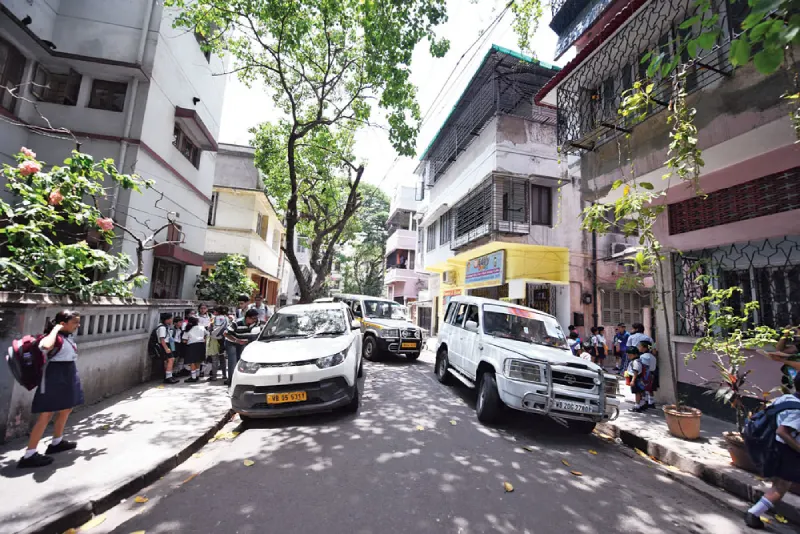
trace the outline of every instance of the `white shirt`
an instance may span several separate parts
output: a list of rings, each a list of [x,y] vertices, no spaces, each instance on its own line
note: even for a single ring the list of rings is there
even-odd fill
[[[650,371],[655,371],[657,367],[657,361],[654,355],[648,352],[640,355],[639,359],[643,365],[647,365]]]
[[[186,334],[187,338],[187,343],[190,344],[204,342],[207,334],[207,330],[203,327],[198,325],[189,330]]]
[[[595,345],[598,346],[604,346],[606,345],[606,341],[604,336],[598,333],[595,337]]]
[[[211,316],[208,314],[204,315],[198,315],[198,320],[199,326],[206,328],[211,324]]]
[[[627,347],[633,347],[638,349],[638,344],[642,341],[648,341],[652,344],[652,339],[644,333],[634,333],[629,336],[629,338],[627,343]]]
[[[64,362],[76,361],[78,356],[77,351],[77,347],[72,334],[66,336],[62,336],[62,340],[63,342],[61,347],[55,355],[49,359],[49,361]]]
[[[269,318],[269,311],[267,307],[263,303],[260,307],[254,303],[250,309],[254,309],[258,311],[259,315],[259,321],[264,322]]]
[[[785,426],[793,429],[792,435],[797,438],[800,433],[800,400],[794,395],[789,395],[788,394],[780,397],[773,402],[773,406],[787,402],[794,402],[798,404],[798,409],[789,409],[782,412],[777,415],[776,420],[778,426]],[[776,440],[781,443],[785,443],[785,441],[776,435]]]

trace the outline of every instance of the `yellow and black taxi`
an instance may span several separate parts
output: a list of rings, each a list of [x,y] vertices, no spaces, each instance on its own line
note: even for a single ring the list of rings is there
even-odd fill
[[[416,360],[420,355],[423,342],[421,329],[408,320],[405,306],[389,299],[363,295],[340,294],[330,297],[333,301],[345,303],[351,310],[356,319],[361,322],[361,330],[363,334],[363,358],[373,361],[388,353],[403,355],[410,360]]]

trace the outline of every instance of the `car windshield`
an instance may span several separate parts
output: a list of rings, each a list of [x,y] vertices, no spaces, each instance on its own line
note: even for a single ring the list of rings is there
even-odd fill
[[[295,310],[289,309],[275,313],[264,328],[260,340],[270,340],[293,337],[310,337],[328,335],[341,335],[347,331],[344,314],[341,310],[333,309],[317,309]]]
[[[532,311],[518,308],[494,305],[484,305],[484,331],[487,335],[560,348],[568,349],[567,342],[560,326],[554,318]]]
[[[405,306],[394,302],[371,300],[364,300],[365,310],[365,316],[369,318],[375,318],[407,320],[407,315]]]

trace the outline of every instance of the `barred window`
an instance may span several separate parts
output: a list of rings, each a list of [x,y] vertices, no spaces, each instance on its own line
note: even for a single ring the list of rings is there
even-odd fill
[[[444,245],[450,241],[451,227],[451,212],[449,211],[442,215],[439,220],[439,245]]]
[[[426,251],[433,251],[436,247],[436,221],[434,221],[426,228]]]
[[[552,225],[552,193],[550,188],[535,185],[531,185],[531,191],[532,195],[531,224],[538,225],[544,225],[548,226]]]
[[[709,311],[694,304],[696,299],[705,296],[704,286],[697,279],[702,275],[710,275],[713,286],[720,288],[741,287],[743,292],[736,295],[730,304],[734,309],[734,313],[741,313],[745,303],[756,300],[760,305],[751,318],[751,324],[781,328],[795,322],[800,315],[800,236],[785,236],[785,237],[739,243],[716,248],[672,255],[675,283],[676,334],[697,337],[704,335],[703,322]]]

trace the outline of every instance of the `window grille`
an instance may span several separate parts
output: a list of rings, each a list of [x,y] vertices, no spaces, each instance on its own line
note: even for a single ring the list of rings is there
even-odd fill
[[[693,302],[704,295],[704,287],[699,280],[700,275],[710,275],[712,287],[725,288],[737,286],[742,288],[743,293],[737,295],[730,303],[736,313],[741,313],[744,303],[756,300],[760,306],[751,318],[752,324],[781,328],[800,319],[800,236],[786,236],[762,240],[737,243],[720,247],[673,254],[675,309],[675,334],[696,337],[704,336],[703,321],[709,311],[698,306]]]
[[[426,237],[426,251],[433,251],[436,247],[436,221],[433,221],[426,229],[427,234]]]
[[[670,205],[668,209],[669,233],[674,235],[779,213],[800,209],[800,166],[795,168],[711,193],[704,198],[696,197]]]
[[[448,212],[442,215],[439,220],[439,245],[444,245],[450,241],[451,229],[451,214],[449,210]]]

